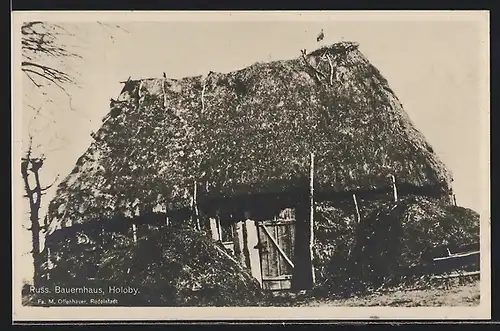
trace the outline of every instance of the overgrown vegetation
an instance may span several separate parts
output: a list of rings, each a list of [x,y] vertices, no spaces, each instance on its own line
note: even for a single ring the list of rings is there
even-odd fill
[[[50,279],[46,279],[46,284],[70,287],[87,286],[106,288],[110,286],[131,287],[141,289],[138,296],[122,295],[106,297],[119,299],[118,305],[197,306],[250,306],[272,304],[280,304],[280,298],[273,299],[263,291],[250,272],[230,257],[230,253],[213,241],[205,230],[196,230],[192,222],[178,223],[161,228],[143,225],[137,243],[132,241],[131,229],[119,232],[101,229],[96,222],[94,228],[84,224],[73,235],[63,231],[56,233],[48,244],[51,248],[50,259],[54,265],[49,269]],[[340,298],[399,289],[428,289],[448,281],[440,281],[432,278],[432,257],[444,254],[434,249],[446,247],[452,251],[479,241],[479,216],[471,210],[447,204],[432,198],[409,196],[400,198],[398,203],[383,200],[366,202],[369,211],[361,213],[361,222],[353,215],[352,206],[347,203],[321,202],[317,204],[315,222],[314,264],[316,271],[316,286],[311,294],[316,297]]]
[[[414,282],[437,270],[433,262],[433,257],[446,255],[446,248],[455,251],[463,246],[479,243],[479,215],[472,210],[443,203],[431,198],[410,196],[402,198],[397,203],[380,201],[370,214],[358,224],[339,209],[325,204],[319,214],[316,249],[319,280],[316,289],[317,293],[343,293],[349,295],[353,293],[384,286],[395,286],[399,283]]]
[[[50,279],[46,283],[50,287],[57,285],[64,287],[101,287],[106,290],[110,286],[139,288],[138,295],[104,295],[103,298],[118,298],[117,305],[180,306],[248,306],[257,305],[265,299],[265,295],[256,279],[245,269],[229,257],[222,247],[218,247],[204,231],[196,231],[188,226],[170,226],[157,230],[152,230],[145,234],[135,243],[129,237],[115,233],[106,235],[103,246],[96,245],[90,238],[86,241],[82,239],[85,235],[81,234],[75,238],[68,238],[60,243],[57,254],[53,254],[54,265],[50,271]]]

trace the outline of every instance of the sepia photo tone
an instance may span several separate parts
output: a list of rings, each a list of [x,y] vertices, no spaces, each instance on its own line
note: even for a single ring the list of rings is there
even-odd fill
[[[240,12],[236,13],[74,13],[13,13],[13,191],[14,319],[114,319],[118,310],[123,318],[188,319],[382,318],[487,318],[489,314],[489,41],[487,12],[339,13]],[[197,307],[199,314],[186,313],[185,307]]]

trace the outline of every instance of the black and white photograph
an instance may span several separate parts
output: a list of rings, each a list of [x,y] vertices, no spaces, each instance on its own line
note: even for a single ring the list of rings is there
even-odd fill
[[[394,12],[72,12],[12,12],[13,171],[13,320],[155,319],[159,320],[338,319],[383,318],[400,319],[474,319],[490,317],[489,20],[488,11]]]

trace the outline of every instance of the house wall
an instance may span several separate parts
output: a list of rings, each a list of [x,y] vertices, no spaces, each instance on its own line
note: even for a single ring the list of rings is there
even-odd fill
[[[262,286],[262,279],[261,268],[260,255],[259,250],[255,247],[258,243],[258,235],[256,226],[255,221],[251,220],[247,220],[243,223],[246,229],[246,246],[248,249],[250,261],[250,267],[252,276],[258,280]]]
[[[248,219],[240,221],[230,224],[233,228],[233,241],[231,245],[232,249],[236,256],[236,259],[244,266],[250,269],[252,276],[258,280],[262,286],[261,263],[259,250],[255,247],[258,243],[258,235],[255,221]],[[214,240],[221,240],[220,233],[221,232],[220,223],[215,218],[210,218],[210,227],[211,235]],[[227,243],[225,243],[226,248],[229,248]]]
[[[263,213],[253,215],[249,212],[245,212],[244,220],[235,218],[231,222],[231,216],[223,217],[218,223],[215,218],[211,223],[211,227],[212,236],[215,240],[219,240],[217,229],[220,231],[220,226],[228,228],[232,227],[233,238],[231,244],[234,245],[234,251],[236,260],[249,269],[252,275],[263,286],[261,254],[260,249],[256,247],[259,243],[259,233],[256,222],[263,221],[264,216],[270,222],[282,220],[295,219],[294,228],[292,242],[285,244],[287,245],[279,244],[282,250],[288,246],[294,247],[291,252],[287,250],[287,255],[292,261],[296,261],[296,268],[292,272],[292,286],[297,289],[306,289],[311,287],[313,282],[311,274],[312,270],[309,246],[310,220],[310,211],[308,207],[309,203],[303,203],[298,214],[295,212],[297,206],[293,207],[289,206],[273,212]],[[284,233],[280,234],[273,232],[274,228],[271,226],[272,235],[279,243]],[[280,256],[278,249],[274,249],[274,245],[272,245],[270,256]],[[279,269],[274,270],[281,276],[283,271],[279,266],[275,266]],[[279,258],[278,264],[285,263],[283,259]],[[281,289],[280,281],[277,281],[280,289]]]
[[[210,230],[212,238],[212,239],[217,240],[219,240],[219,231],[217,225],[217,220],[213,218],[210,218],[209,222],[210,226]]]

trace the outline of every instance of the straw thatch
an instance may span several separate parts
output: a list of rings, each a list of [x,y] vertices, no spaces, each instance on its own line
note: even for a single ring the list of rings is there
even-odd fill
[[[451,176],[420,133],[413,127],[401,104],[380,73],[362,54],[355,43],[342,42],[290,60],[260,63],[229,73],[209,73],[204,76],[179,79],[153,79],[131,80],[126,83],[118,100],[111,102],[111,110],[87,151],[78,161],[72,173],[61,183],[49,208],[49,215],[53,228],[122,215],[137,215],[140,208],[154,208],[159,206],[165,211],[189,206],[196,184],[199,204],[212,199],[226,199],[263,193],[280,194],[307,187],[310,152],[316,153],[315,188],[317,194],[362,190],[391,189],[387,174],[395,175],[399,186],[410,191],[425,188],[437,194],[449,194]]]
[[[251,273],[232,258],[227,251],[203,232],[196,231],[189,226],[184,224],[145,231],[136,243],[122,233],[105,231],[99,236],[92,236],[88,228],[78,233],[76,237],[68,237],[64,240],[59,239],[51,245],[53,249],[51,267],[49,271],[50,279],[46,284],[56,284],[62,287],[75,288],[84,286],[105,289],[109,286],[130,287],[140,289],[137,295],[117,295],[105,293],[104,299],[118,299],[117,305],[197,306],[241,306],[256,305],[266,297],[257,280],[252,277]]]
[[[440,203],[426,197],[410,197],[395,204],[391,203],[385,203],[375,210],[367,220],[361,224],[355,250],[359,261],[363,260],[371,262],[366,269],[372,275],[403,274],[415,268],[432,262],[432,257],[436,254],[446,254],[445,247],[453,251],[459,250],[463,246],[479,243],[480,235],[480,215],[471,209]]]

